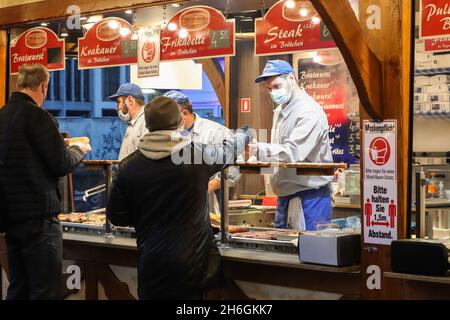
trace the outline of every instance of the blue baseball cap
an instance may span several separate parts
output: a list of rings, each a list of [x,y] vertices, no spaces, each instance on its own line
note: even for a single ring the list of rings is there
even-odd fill
[[[294,73],[294,71],[292,67],[288,62],[281,60],[269,60],[266,64],[264,70],[263,69],[263,74],[256,78],[255,83],[258,83],[263,81],[270,77],[277,76],[283,74],[287,74]]]
[[[108,97],[107,98],[111,100],[114,100],[122,96],[124,97],[131,96],[137,99],[145,100],[145,98],[141,88],[137,85],[132,83],[126,83],[121,85],[116,93]]]
[[[168,97],[176,101],[178,105],[179,104],[182,104],[188,102],[189,102],[189,98],[184,94],[181,92],[177,90],[172,90],[163,94],[163,96]]]

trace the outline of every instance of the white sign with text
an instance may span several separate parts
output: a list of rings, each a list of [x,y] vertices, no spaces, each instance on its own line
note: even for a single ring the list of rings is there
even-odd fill
[[[397,239],[397,154],[397,124],[396,120],[386,120],[382,122],[377,122],[366,120],[363,123],[363,130],[364,138],[363,142],[364,158],[364,201],[363,205],[364,215],[364,243],[389,245],[392,241]]]
[[[138,33],[139,38],[138,43],[138,57],[137,61],[138,75],[139,78],[152,77],[159,76],[160,58],[160,32],[159,28],[141,28]]]

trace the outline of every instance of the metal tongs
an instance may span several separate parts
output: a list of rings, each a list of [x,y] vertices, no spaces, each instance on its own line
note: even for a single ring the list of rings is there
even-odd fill
[[[106,214],[106,208],[101,208],[99,209],[98,209],[86,212],[86,216],[89,221],[91,214]]]
[[[83,201],[87,202],[88,198],[96,194],[106,191],[106,184],[101,184],[103,185],[100,185],[90,189],[88,189],[84,192]]]

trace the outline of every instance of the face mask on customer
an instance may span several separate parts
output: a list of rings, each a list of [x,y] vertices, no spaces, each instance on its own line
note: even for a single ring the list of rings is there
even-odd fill
[[[291,99],[292,94],[291,87],[288,89],[284,87],[283,88],[277,89],[272,89],[269,93],[273,101],[277,104],[284,104],[288,103]]]
[[[131,121],[131,117],[129,111],[130,110],[126,107],[126,103],[124,101],[121,109],[117,111],[117,112],[119,119],[123,121],[124,122],[129,122]],[[122,111],[125,107],[128,111],[127,113],[123,113],[123,111]]]

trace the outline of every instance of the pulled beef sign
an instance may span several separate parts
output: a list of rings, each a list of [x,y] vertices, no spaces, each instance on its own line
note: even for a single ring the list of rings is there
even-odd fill
[[[450,4],[449,0],[421,0],[420,7],[420,30],[419,34],[420,38],[433,38],[446,37],[450,36]]]
[[[10,49],[10,74],[17,74],[20,66],[24,64],[41,64],[47,67],[48,70],[61,70],[65,69],[65,42],[63,39],[59,39],[55,33],[50,29],[43,27],[36,27],[28,30],[21,34],[15,43]]]
[[[235,54],[235,20],[226,20],[222,13],[216,9],[206,6],[193,6],[177,12],[170,20],[161,34],[160,48],[161,52],[161,60],[177,60],[224,56],[230,56]]]
[[[320,18],[317,12],[310,1],[298,0],[283,0],[278,2],[269,9],[264,18],[255,19],[255,30],[256,34],[255,41],[255,55],[267,55],[283,53],[290,53],[298,51],[335,47],[335,43],[332,38],[330,32]]]
[[[120,18],[110,17],[102,20],[98,22],[91,27],[84,37],[78,40],[78,69],[84,69],[115,66],[137,64],[137,40],[132,40],[133,32],[133,27],[125,20]]]

